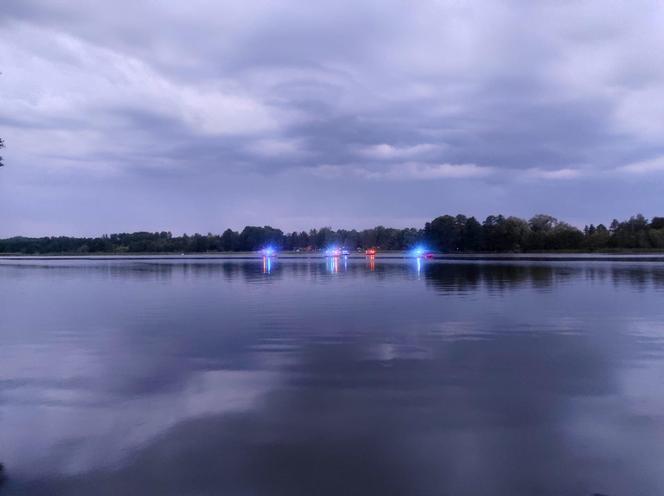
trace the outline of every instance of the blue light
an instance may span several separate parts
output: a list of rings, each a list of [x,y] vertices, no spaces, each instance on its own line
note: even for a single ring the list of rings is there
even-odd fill
[[[277,252],[275,248],[271,246],[267,246],[261,250],[262,255],[267,257],[271,257],[276,255]]]
[[[424,256],[428,251],[425,247],[419,245],[410,250],[410,256],[420,258]]]

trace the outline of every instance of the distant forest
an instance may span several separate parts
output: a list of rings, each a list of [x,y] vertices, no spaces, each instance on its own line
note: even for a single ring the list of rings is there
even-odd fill
[[[373,248],[381,250],[405,250],[419,244],[439,252],[507,252],[637,250],[664,249],[664,217],[655,217],[649,220],[640,214],[622,222],[615,220],[607,227],[603,224],[587,226],[582,230],[548,215],[537,215],[529,220],[499,215],[487,217],[482,223],[473,217],[443,215],[425,224],[424,229],[409,228],[396,229],[380,226],[359,231],[327,228],[287,233],[272,227],[247,226],[240,232],[228,229],[221,234],[201,234],[174,236],[169,232],[143,232],[112,234],[94,238],[76,237],[43,237],[39,238],[17,237],[0,240],[0,253],[6,254],[165,253],[199,253],[210,252],[255,251],[270,245],[282,250],[316,251],[334,244],[351,250]]]

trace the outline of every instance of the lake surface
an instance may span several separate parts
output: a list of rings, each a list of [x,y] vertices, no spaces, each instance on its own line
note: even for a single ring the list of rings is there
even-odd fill
[[[657,496],[664,494],[664,263],[605,262],[453,262],[398,260],[301,260],[96,260],[0,261],[0,457],[8,476],[0,495],[253,495],[564,496],[568,495]]]

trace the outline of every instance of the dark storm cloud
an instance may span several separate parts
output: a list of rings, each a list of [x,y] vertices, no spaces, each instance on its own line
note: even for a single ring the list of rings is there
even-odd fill
[[[1,233],[49,233],[55,226],[71,233],[165,227],[180,231],[216,229],[217,223],[236,227],[260,218],[260,204],[278,187],[280,199],[258,223],[272,222],[286,228],[306,228],[299,206],[307,205],[310,217],[359,227],[377,221],[398,226],[448,211],[483,215],[496,211],[530,216],[537,210],[527,199],[533,188],[545,189],[544,210],[568,216],[559,199],[582,187],[597,204],[593,211],[578,201],[576,221],[604,221],[639,210],[655,215],[659,190],[651,185],[664,172],[663,120],[658,109],[663,103],[664,70],[653,47],[661,46],[664,11],[656,2],[586,2],[579,4],[508,2],[474,3],[462,1],[389,2],[189,2],[100,4],[11,0],[2,4],[0,60],[1,84],[0,133],[8,144],[0,191],[0,207],[11,214]],[[184,221],[153,212],[138,224],[127,220],[140,205],[127,193],[132,190],[187,211],[209,212]],[[116,216],[92,215],[94,205],[82,212],[70,204],[92,180],[103,178],[93,195],[104,202],[119,200]],[[340,191],[347,192],[364,216],[328,215],[327,205],[339,202]],[[45,195],[59,197],[57,218],[30,213],[24,204],[42,201]],[[634,202],[601,204],[605,189],[641,190]],[[402,201],[378,212],[366,205],[386,203],[395,182],[403,186]],[[47,188],[46,179],[54,175],[66,177],[71,193]],[[479,196],[471,208],[450,198],[449,190]],[[179,177],[179,188],[159,190],[154,178]],[[439,193],[437,206],[425,198],[431,188]],[[414,216],[406,213],[405,203],[420,208]]]

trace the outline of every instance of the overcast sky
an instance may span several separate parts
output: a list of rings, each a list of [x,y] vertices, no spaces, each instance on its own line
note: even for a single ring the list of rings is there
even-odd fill
[[[576,224],[606,222],[640,212],[648,216],[664,213],[664,3],[659,1],[467,1],[463,0],[169,1],[2,0],[0,19],[0,133],[7,145],[0,175],[0,235],[87,234],[140,230],[168,230],[192,233],[270,224],[286,230],[320,227],[418,226],[437,215],[463,213],[481,218],[494,212],[526,217],[545,211]]]

